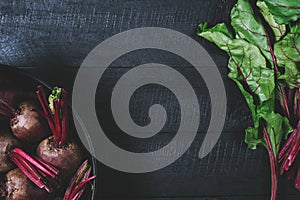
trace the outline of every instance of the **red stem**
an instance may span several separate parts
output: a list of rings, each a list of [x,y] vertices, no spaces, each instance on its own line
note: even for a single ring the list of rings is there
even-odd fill
[[[290,107],[290,110],[292,108],[293,104],[294,97],[295,91],[294,89],[288,89],[288,103]]]
[[[288,117],[289,120],[290,118],[290,114],[288,102],[287,97],[285,90],[281,85],[279,89],[280,90],[282,101],[281,103],[283,108],[285,112],[287,117]]]
[[[289,156],[287,157],[288,161],[288,167],[290,167],[293,163],[294,162],[299,151],[300,143],[300,136],[298,135],[296,143],[291,150],[291,152]]]
[[[34,168],[20,156],[18,154],[12,153],[10,156],[12,161],[16,164],[21,171],[36,185],[40,188],[42,189],[43,188],[49,193],[53,192],[52,191],[42,180],[42,178]]]
[[[284,145],[281,149],[279,153],[278,160],[280,162],[281,162],[283,158],[287,155],[288,151],[289,150],[291,146],[290,146],[292,142],[293,142],[295,138],[297,133],[297,129],[294,129],[292,133],[289,137],[287,141],[286,141]]]
[[[55,168],[52,164],[48,163],[42,159],[36,156],[34,158],[39,162],[45,167],[55,174],[56,175],[60,174],[59,173],[59,170]]]
[[[77,199],[79,199],[82,195],[85,190],[86,187],[83,187],[75,196],[74,198]],[[89,175],[90,177],[91,171],[93,169],[89,168],[87,172],[85,174],[83,178],[83,180],[84,180],[88,179]]]
[[[14,114],[16,112],[15,109],[6,102],[4,100],[0,99],[0,104],[2,104],[4,106],[10,111]]]
[[[7,117],[12,118],[15,116],[16,112],[8,103],[1,99],[0,100],[0,114]]]
[[[299,121],[300,119],[300,89],[297,89],[297,117]]]
[[[13,152],[17,154],[21,157],[25,159],[32,164],[38,169],[40,170],[51,177],[52,178],[54,179],[56,176],[56,175],[46,168],[33,158],[22,150],[18,148],[14,148],[13,151]]]
[[[89,168],[88,161],[87,159],[86,162],[85,160],[77,170],[73,177],[72,178],[68,187],[64,196],[64,200],[68,200],[70,197],[72,191],[76,184],[77,184],[81,181],[82,173],[83,173],[87,170],[88,166]]]
[[[43,88],[43,86],[39,85],[36,92],[39,100],[44,112],[44,115],[48,122],[50,128],[54,137],[54,139],[56,142],[60,140],[60,131],[57,131],[57,129],[60,129],[58,125],[56,120],[54,118],[53,120],[53,115],[48,103],[48,101],[45,92]],[[59,118],[59,113],[58,116]]]
[[[47,120],[53,135],[55,143],[59,146],[61,146],[65,144],[67,138],[68,126],[68,107],[66,102],[67,94],[66,96],[66,92],[62,87],[61,90],[61,95],[60,99],[55,99],[53,100],[54,108],[54,112],[53,114],[50,108],[44,91],[42,86],[38,86],[37,95],[44,112],[44,116]],[[55,90],[58,87],[54,87]]]
[[[277,62],[274,51],[273,50],[272,44],[271,43],[270,38],[268,34],[268,31],[265,29],[266,36],[270,52],[274,66],[275,71],[276,73],[279,72],[277,64]]]
[[[44,112],[39,112],[38,110],[39,114],[40,114],[45,117],[52,132],[53,133],[55,133],[56,129],[51,115],[49,115],[48,110],[45,106],[46,106],[44,102],[43,101],[43,97],[42,99],[41,92],[39,91],[35,92],[37,93],[37,96]]]
[[[290,146],[288,151],[285,157],[285,159],[281,167],[281,174],[285,171],[289,170],[289,169],[294,162],[298,153],[300,149],[300,122],[299,120],[298,125],[296,130],[297,130],[296,134],[293,139],[289,146]]]
[[[48,177],[45,177],[47,182],[51,185],[58,189],[61,187],[60,183],[55,180],[57,179],[53,179],[47,176]]]
[[[52,185],[59,189],[60,185],[55,179],[59,172],[56,168],[39,158],[34,158],[29,155],[22,150],[18,148],[14,148],[10,154],[11,159],[30,180],[38,186],[38,187],[43,188],[48,192],[52,192],[51,188],[46,184],[48,184]]]
[[[20,165],[22,169],[23,168],[27,170],[26,171],[30,172],[31,176],[36,180],[40,180],[42,179],[40,175],[36,170],[34,170],[32,166],[28,163],[21,157],[17,154],[14,153],[10,154],[10,157],[14,163],[18,166]],[[20,170],[23,171],[23,169]]]
[[[59,101],[60,100],[56,99],[53,101],[54,107],[54,118],[55,130],[56,130],[53,134],[55,142],[58,144],[60,143],[61,139],[61,131],[60,116]]]
[[[296,187],[299,191],[300,189],[300,162],[298,162],[298,166],[295,167],[298,167],[297,172],[297,174],[295,180],[295,189]]]
[[[43,88],[43,86],[39,85],[37,88],[38,97],[40,97],[40,101],[44,111],[46,115],[48,115],[50,117],[52,116],[52,112],[49,106],[47,98],[45,92]]]
[[[45,115],[49,117],[49,115],[44,101],[43,100],[41,93],[38,89],[36,92],[36,94],[37,96],[41,106],[43,110]]]
[[[36,111],[43,116],[47,121],[52,133],[54,133],[56,131],[54,123],[52,119],[53,118],[51,118],[41,111],[39,110]]]
[[[278,178],[277,165],[276,156],[274,154],[274,150],[272,148],[271,142],[268,134],[266,128],[264,128],[263,131],[265,142],[266,140],[268,155],[269,153],[269,158],[271,170],[271,177],[272,181],[271,181],[272,186],[271,193],[271,200],[276,200],[278,185],[277,186]]]
[[[46,178],[47,176],[48,175],[43,172],[44,171],[39,170],[38,171],[41,175],[42,177]]]
[[[66,92],[62,87],[61,95],[60,106],[62,110],[62,121],[61,138],[60,145],[64,145],[66,141],[67,137],[68,129],[68,113],[67,96]]]
[[[82,183],[81,181],[77,187],[76,185],[76,187],[73,191],[70,196],[71,199],[73,200],[77,193],[79,193],[81,189],[83,189],[84,186],[89,182],[95,179],[96,177],[97,176],[93,176],[89,178],[82,181]]]

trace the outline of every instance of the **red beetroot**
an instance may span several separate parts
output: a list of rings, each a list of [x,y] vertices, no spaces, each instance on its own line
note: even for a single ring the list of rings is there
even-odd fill
[[[17,146],[20,146],[20,144],[16,138],[12,136],[12,134],[7,131],[4,131],[0,136],[0,171],[1,173],[6,172],[12,169],[14,165],[13,164],[9,159],[9,155],[12,149]]]
[[[64,181],[71,175],[75,172],[76,168],[79,167],[83,160],[83,154],[81,149],[79,145],[74,142],[69,140],[67,142],[68,124],[68,107],[66,101],[66,93],[64,89],[59,88],[55,87],[52,92],[52,97],[51,95],[52,102],[48,102],[52,105],[52,110],[49,105],[43,88],[40,85],[38,88],[37,95],[43,109],[44,115],[48,121],[49,126],[54,136],[48,138],[44,140],[38,145],[37,150],[37,156],[48,162],[52,164],[56,167],[61,171],[61,180]]]
[[[39,142],[43,139],[49,135],[49,130],[47,125],[44,120],[41,116],[38,111],[38,107],[34,103],[29,101],[20,103],[17,110],[16,110],[2,100],[0,100],[0,114],[4,115],[11,118],[11,124],[10,122],[11,129],[13,133],[18,139],[22,141],[30,144],[34,144]]]
[[[75,172],[76,168],[80,165],[83,160],[83,156],[82,151],[81,151],[79,146],[74,142],[70,142],[64,145],[57,145],[53,137],[51,137],[44,140],[38,145],[37,150],[37,156],[50,163],[60,169],[61,173],[60,178],[63,180],[67,178]]]
[[[15,169],[8,172],[5,177],[5,181],[6,181],[2,186],[2,197],[3,197],[7,200],[41,200],[41,199],[45,200],[52,199],[50,194],[46,192],[46,191],[35,186],[25,175],[20,169]]]

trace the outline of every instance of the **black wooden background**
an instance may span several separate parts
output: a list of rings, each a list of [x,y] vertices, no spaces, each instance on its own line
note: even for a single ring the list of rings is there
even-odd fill
[[[109,111],[110,92],[115,82],[129,69],[140,64],[151,62],[163,63],[173,67],[182,73],[191,83],[196,91],[200,103],[201,119],[197,137],[190,149],[178,161],[166,168],[155,172],[144,174],[131,174],[115,171],[99,163],[96,199],[108,200],[113,199],[152,199],[156,200],[185,199],[189,200],[244,199],[269,199],[269,166],[265,150],[261,148],[256,151],[249,150],[243,142],[244,130],[251,122],[248,110],[242,97],[237,88],[227,77],[227,56],[213,45],[196,36],[196,31],[198,23],[207,21],[212,25],[222,21],[228,22],[230,10],[235,2],[234,0],[85,0],[38,0],[34,1],[22,0],[0,0],[0,63],[15,67],[51,85],[62,85],[71,93],[73,83],[78,69],[83,60],[92,49],[107,38],[123,31],[140,27],[161,27],[173,29],[188,35],[203,45],[215,61],[222,75],[228,96],[228,109],[225,127],[218,143],[210,154],[205,158],[201,160],[197,157],[198,152],[210,119],[210,98],[201,76],[195,73],[195,69],[182,59],[168,53],[152,50],[144,50],[133,52],[121,57],[112,64],[113,68],[109,68],[100,82],[101,95],[97,95],[97,108],[99,112],[99,117],[110,131],[108,135],[117,144],[123,148],[135,151],[145,151],[158,148],[170,141],[176,132],[180,115],[178,111],[178,102],[172,93],[163,87],[155,85],[142,87],[132,96],[131,114],[136,123],[143,125],[147,122],[147,109],[154,103],[160,103],[167,108],[169,123],[162,132],[150,140],[142,143],[138,140],[134,140],[119,132],[115,127]],[[280,199],[299,199],[299,193],[283,178],[280,182]]]

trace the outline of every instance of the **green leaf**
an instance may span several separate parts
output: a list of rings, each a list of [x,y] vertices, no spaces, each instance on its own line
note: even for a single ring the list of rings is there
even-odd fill
[[[207,22],[203,23],[202,23],[198,25],[198,32],[205,32],[207,30],[208,24]]]
[[[266,113],[273,112],[274,108],[275,90],[275,82],[274,71],[266,67],[266,62],[264,57],[256,46],[242,39],[233,39],[228,29],[225,24],[219,24],[210,29],[199,29],[198,35],[203,37],[210,41],[215,43],[218,47],[228,53],[230,57],[228,67],[230,71],[228,75],[237,85],[241,91],[246,101],[251,112],[254,126],[253,128],[247,128],[246,133],[245,140],[249,147],[253,149],[259,144],[262,144],[263,140],[258,137],[258,130],[261,116]]]
[[[256,94],[258,98],[260,104],[265,101],[274,98],[274,90],[275,86],[274,81],[274,71],[266,67],[265,58],[261,54],[257,47],[241,39],[234,39],[227,44],[228,48],[227,52],[231,58],[230,58],[228,66],[230,70],[229,77],[231,78],[235,78],[241,81],[246,80],[247,83],[252,93]]]
[[[279,24],[288,24],[289,22],[298,20],[300,16],[300,0],[264,0],[269,9],[270,13],[272,13],[274,16],[275,21]]]
[[[277,51],[277,55],[276,56],[278,60],[278,64],[285,64],[283,63],[287,60],[290,60],[294,62],[299,62],[300,60],[300,24],[298,24],[296,25],[291,27],[290,33],[289,33],[279,42],[275,44],[275,51]]]
[[[259,129],[257,128],[250,127],[246,129],[245,141],[249,148],[252,149],[257,149],[257,146],[261,144],[263,145],[265,144],[264,139],[259,136]]]
[[[285,69],[285,73],[284,74],[279,76],[279,80],[281,80],[285,82],[288,86],[292,88],[295,87],[300,87],[300,78],[299,71],[296,65],[297,62],[300,62],[300,24],[298,24],[292,27],[291,28],[290,33],[289,33],[279,42],[274,45],[274,50],[277,61],[279,67],[283,67]]]
[[[238,0],[237,4],[234,6],[231,12],[231,23],[237,35],[236,38],[241,38],[246,40],[250,43],[257,46],[261,50],[263,54],[268,60],[272,65],[272,57],[270,53],[270,49],[268,43],[268,41],[264,26],[262,24],[254,15],[251,5],[248,0]]]
[[[231,32],[229,30],[225,24],[226,23],[221,23],[209,29],[207,27],[207,23],[201,23],[203,24],[199,24],[198,29],[197,35],[202,37],[214,43],[223,50],[225,51],[229,48],[225,45],[228,43],[233,39]]]
[[[275,86],[274,81],[274,71],[266,67],[266,63],[265,59],[262,55],[257,47],[253,45],[242,39],[233,39],[228,29],[224,23],[217,25],[210,29],[199,29],[198,35],[203,37],[210,41],[215,43],[218,47],[228,53],[230,57],[228,66],[230,71],[228,76],[232,79],[236,81],[240,82],[239,87],[244,95],[252,114],[255,114],[254,99],[253,95],[256,95],[260,105],[263,102],[274,98],[274,90]],[[250,88],[244,88],[245,83]]]
[[[293,131],[293,129],[289,124],[289,122],[287,118],[281,116],[280,114],[272,112],[268,112],[263,114],[262,117],[264,119],[265,123],[264,123],[268,133],[270,137],[272,148],[274,152],[274,155],[277,155],[279,151],[281,141],[283,137],[287,135]]]
[[[279,114],[272,112],[264,112],[266,113],[261,113],[258,117],[258,121],[263,121],[265,127],[269,135],[271,142],[272,148],[274,152],[274,155],[277,155],[279,151],[281,141],[283,137],[285,137],[290,134],[293,130],[293,128],[291,127],[287,118],[283,117]],[[256,149],[258,145],[263,144],[261,145],[266,145],[264,140],[262,136],[259,133],[259,127],[257,126],[255,127],[250,127],[246,129],[246,132],[245,141],[248,145],[248,147],[252,149]]]
[[[56,99],[60,99],[62,89],[60,88],[56,88],[54,89],[53,89],[51,94],[50,94],[48,98],[49,106],[52,112],[53,114],[54,112],[54,105],[53,101]]]
[[[270,13],[269,9],[266,4],[266,3],[262,1],[258,1],[257,4],[258,8],[259,7],[262,14],[265,20],[267,21],[275,36],[276,41],[280,40],[285,33],[286,31],[286,25],[284,24],[281,25],[277,23],[276,22],[273,15]]]

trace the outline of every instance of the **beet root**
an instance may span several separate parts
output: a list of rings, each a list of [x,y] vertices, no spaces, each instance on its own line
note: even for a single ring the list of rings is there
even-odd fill
[[[50,135],[50,132],[47,125],[46,124],[45,119],[43,119],[41,115],[38,113],[37,108],[33,103],[26,102],[22,102],[19,106],[18,114],[13,118],[11,120],[11,129],[13,133],[16,137],[22,141],[30,144],[34,144],[39,142],[43,140],[45,138]]]
[[[1,194],[6,197],[4,198],[7,200],[42,200],[40,199],[46,200],[51,199],[51,195],[44,190],[39,188],[32,183],[19,169],[15,169],[10,171],[6,174],[5,193],[4,191],[5,194]]]
[[[70,142],[62,146],[58,146],[53,137],[51,137],[47,138],[40,143],[37,148],[37,156],[41,158],[45,161],[50,163],[54,166],[58,168],[60,171],[60,177],[62,181],[65,181],[65,179],[70,177],[82,163],[84,159],[83,154],[79,146],[74,142]]]
[[[2,133],[0,136],[0,171],[1,173],[6,172],[12,169],[14,165],[13,164],[9,159],[9,154],[14,147],[20,146],[19,142],[18,141],[15,137],[11,136],[13,135],[7,131],[7,132]]]

